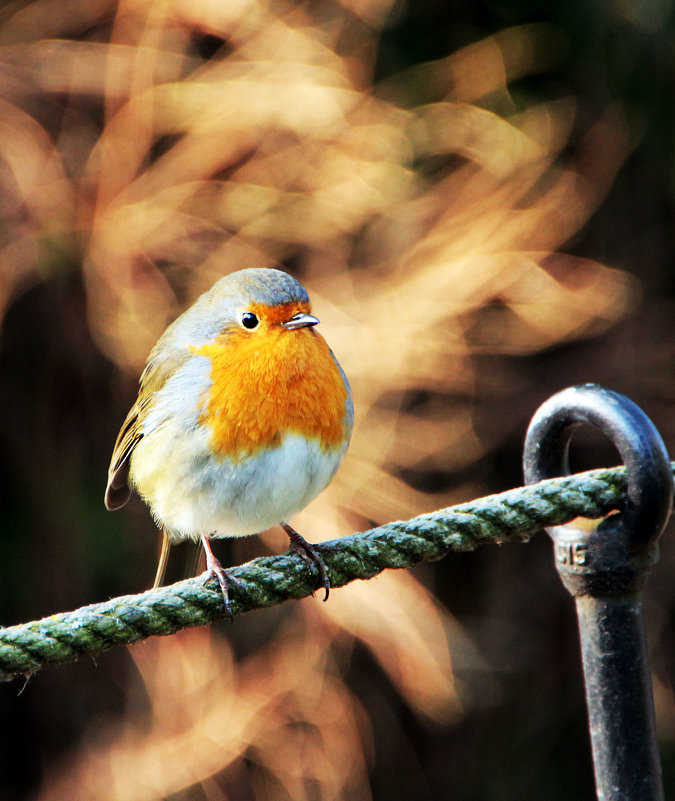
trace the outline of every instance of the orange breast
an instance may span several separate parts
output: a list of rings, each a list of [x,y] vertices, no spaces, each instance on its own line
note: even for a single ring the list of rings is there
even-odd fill
[[[346,386],[324,339],[314,329],[304,328],[290,331],[276,326],[266,326],[255,333],[237,329],[194,351],[211,359],[211,385],[202,421],[212,429],[212,447],[217,454],[232,456],[252,454],[265,447],[280,445],[282,433],[295,432],[316,440],[326,449],[339,445],[345,437],[344,421],[347,398]]]

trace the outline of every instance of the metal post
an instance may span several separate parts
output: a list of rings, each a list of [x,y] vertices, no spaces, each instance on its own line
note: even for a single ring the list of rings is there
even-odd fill
[[[627,598],[598,599],[591,596],[577,596],[576,603],[581,641],[592,746],[599,799],[616,799],[663,799],[663,793],[654,727],[651,680],[648,666],[642,607],[638,595]]]
[[[627,503],[622,511],[589,528],[588,521],[547,529],[554,543],[556,566],[565,586],[576,599],[598,801],[664,801],[655,732],[652,692],[640,589],[647,569],[657,558],[656,542],[671,512],[673,496],[673,479],[668,456],[658,432],[643,412],[625,397],[593,384],[569,388],[549,399],[536,413],[527,432],[524,457],[525,477],[527,484],[568,473],[568,451],[573,429],[586,422],[605,432],[620,452],[627,469]]]

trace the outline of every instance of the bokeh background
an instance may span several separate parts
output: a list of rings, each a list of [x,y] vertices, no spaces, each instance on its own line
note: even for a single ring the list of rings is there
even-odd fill
[[[293,522],[313,541],[521,485],[520,456],[526,423],[541,401],[564,386],[593,380],[625,393],[645,409],[675,449],[673,339],[675,17],[671,0],[588,2],[381,0],[88,0],[15,0],[0,7],[0,624],[9,625],[146,588],[154,576],[158,538],[147,510],[136,500],[118,514],[105,513],[102,501],[110,452],[149,349],[168,322],[218,277],[239,267],[280,265],[306,283],[325,335],[351,379],[357,411],[351,450],[332,486]],[[483,549],[336,590],[326,605],[315,598],[101,655],[1,687],[0,799],[133,801],[390,799],[588,801],[594,794],[573,610],[553,568],[549,542],[541,534],[528,543]],[[675,793],[675,531],[670,527],[645,592],[666,795]],[[273,530],[263,537],[216,545],[223,562],[236,563],[285,546],[285,535]],[[579,437],[572,453],[577,468],[616,463],[616,453],[599,437]]]

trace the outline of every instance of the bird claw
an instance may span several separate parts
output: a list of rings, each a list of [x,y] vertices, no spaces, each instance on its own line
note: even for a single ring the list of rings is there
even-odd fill
[[[218,581],[224,601],[224,605],[231,622],[233,619],[233,613],[231,607],[229,595],[229,587],[233,586],[241,590],[245,589],[243,583],[224,568],[212,551],[205,537],[202,541],[206,556],[206,571],[202,574],[205,582],[214,578]]]
[[[324,602],[328,600],[330,589],[330,582],[325,563],[318,550],[331,550],[331,548],[320,545],[313,545],[308,542],[296,531],[288,524],[282,522],[282,527],[290,539],[289,551],[296,553],[304,560],[311,572],[313,567],[317,568],[319,572],[322,585],[325,591]]]
[[[227,571],[221,567],[219,570],[214,568],[208,568],[202,575],[205,584],[212,579],[216,579],[220,587],[221,593],[223,598],[224,606],[229,617],[233,621],[233,613],[231,607],[229,596],[229,583],[230,577]]]

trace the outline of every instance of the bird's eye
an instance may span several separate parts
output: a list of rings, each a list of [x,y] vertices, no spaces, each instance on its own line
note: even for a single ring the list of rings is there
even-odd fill
[[[244,312],[241,316],[241,322],[244,327],[251,330],[257,327],[259,322],[258,317],[254,313],[250,312]]]

